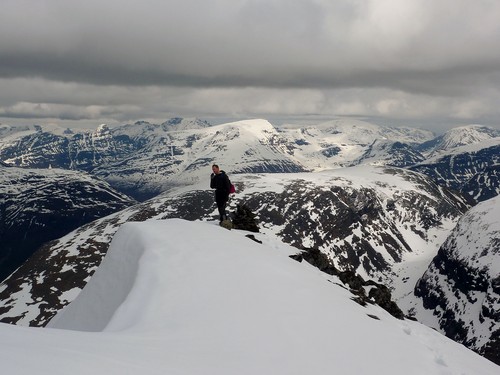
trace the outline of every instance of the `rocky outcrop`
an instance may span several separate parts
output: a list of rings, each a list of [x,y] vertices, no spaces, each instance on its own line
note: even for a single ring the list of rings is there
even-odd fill
[[[351,271],[340,271],[334,266],[332,261],[323,253],[317,249],[304,249],[303,251],[289,257],[300,262],[304,260],[316,267],[327,274],[337,276],[341,282],[349,287],[349,289],[354,296],[353,300],[364,306],[368,303],[374,303],[378,305],[395,317],[399,319],[404,319],[404,314],[393,300],[389,288],[383,285],[370,280],[366,281],[360,276]]]

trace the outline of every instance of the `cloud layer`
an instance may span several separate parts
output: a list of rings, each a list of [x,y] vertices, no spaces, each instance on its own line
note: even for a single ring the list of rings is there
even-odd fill
[[[0,18],[0,117],[5,123],[12,119],[62,119],[93,122],[147,118],[165,118],[171,115],[283,117],[313,114],[327,116],[343,115],[385,117],[389,119],[414,122],[452,121],[500,123],[498,104],[500,97],[500,3],[490,0],[405,0],[297,0],[214,0],[122,1],[3,0]]]

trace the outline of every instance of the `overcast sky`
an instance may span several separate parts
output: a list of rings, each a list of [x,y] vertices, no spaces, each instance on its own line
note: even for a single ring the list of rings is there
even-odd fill
[[[45,124],[84,125],[113,124],[143,120],[161,122],[173,116],[198,117],[214,121],[252,117],[266,118],[276,122],[307,121],[345,116],[361,117],[384,123],[439,128],[475,123],[500,127],[500,1],[496,0],[114,0],[0,0],[0,122],[6,124]]]

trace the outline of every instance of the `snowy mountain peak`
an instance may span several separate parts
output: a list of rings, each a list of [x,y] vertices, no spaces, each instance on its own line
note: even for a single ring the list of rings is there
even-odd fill
[[[196,118],[186,118],[174,117],[162,123],[161,126],[165,131],[183,131],[193,129],[200,129],[212,126],[209,122]]]
[[[94,133],[92,133],[96,136],[102,136],[108,134],[109,134],[110,130],[107,124],[100,124],[96,129]]]
[[[464,146],[478,144],[482,142],[488,141],[494,138],[500,137],[500,130],[481,125],[469,125],[467,126],[463,126],[451,129],[444,134],[431,141],[425,143],[420,146],[421,151],[431,157],[440,155],[454,149]]]
[[[500,136],[500,131],[489,127],[478,125],[470,125],[452,129],[444,134],[441,146],[442,149],[448,149],[470,144],[477,143],[482,141]]]
[[[257,134],[263,131],[270,131],[275,132],[276,130],[274,126],[268,121],[264,119],[250,119],[246,120],[242,120],[223,124],[215,126],[214,128],[227,128],[225,127],[244,129],[248,131],[252,131]]]
[[[97,127],[97,131],[102,131],[107,130],[109,129],[107,124],[103,124],[105,123],[101,124]]]

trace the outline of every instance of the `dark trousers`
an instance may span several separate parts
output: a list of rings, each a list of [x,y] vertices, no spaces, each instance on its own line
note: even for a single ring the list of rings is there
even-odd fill
[[[224,196],[226,195],[220,196],[216,194],[216,202],[219,214],[219,217],[220,221],[227,219],[227,216],[225,211],[228,199],[228,197]]]

